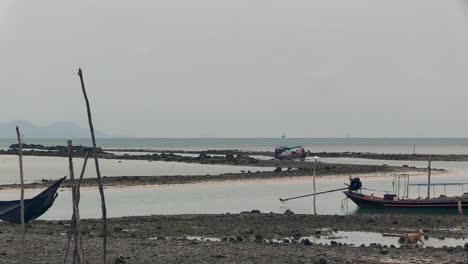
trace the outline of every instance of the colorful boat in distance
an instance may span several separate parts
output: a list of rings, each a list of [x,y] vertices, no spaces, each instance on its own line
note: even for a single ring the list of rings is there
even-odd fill
[[[306,152],[303,146],[290,146],[292,147],[286,146],[283,146],[275,148],[275,159],[283,160],[298,159],[305,159],[306,157],[309,153],[309,151]]]
[[[343,193],[358,206],[362,208],[373,208],[378,209],[397,208],[420,209],[446,209],[459,210],[468,209],[468,196],[463,191],[463,186],[468,183],[429,183],[433,188],[438,185],[443,185],[444,187],[448,185],[457,185],[462,187],[462,196],[448,197],[445,194],[435,198],[424,198],[420,197],[417,199],[408,198],[408,186],[418,186],[418,194],[420,186],[426,186],[429,184],[410,184],[406,180],[403,189],[399,187],[401,175],[395,179],[393,184],[394,186],[393,194],[384,194],[383,197],[365,194],[361,193],[362,187],[359,178],[349,179],[352,181],[347,190]],[[408,179],[408,175],[405,175],[407,180]]]

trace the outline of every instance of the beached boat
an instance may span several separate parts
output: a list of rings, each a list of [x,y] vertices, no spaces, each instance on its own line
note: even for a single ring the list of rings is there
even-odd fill
[[[292,147],[286,146],[283,146],[275,148],[275,159],[283,160],[296,159],[305,159],[309,153],[309,151],[306,152],[303,146],[290,146]]]
[[[65,177],[55,182],[55,183],[34,197],[30,199],[24,199],[24,219],[26,223],[39,217],[45,213],[53,204],[57,196],[58,196],[57,191],[59,187],[65,178]],[[20,200],[14,200],[10,201],[0,201],[0,219],[6,221],[19,224],[21,223],[20,208]]]
[[[405,185],[404,188],[400,188],[399,182],[400,178],[394,180],[394,191],[392,194],[388,193],[381,196],[377,196],[365,194],[362,193],[362,185],[358,177],[351,180],[352,181],[359,182],[359,186],[351,183],[347,191],[343,193],[358,206],[364,208],[398,208],[421,209],[453,209],[455,210],[468,209],[468,197],[462,190],[462,195],[457,197],[447,197],[444,195],[435,198],[421,197],[414,199],[408,198],[408,190],[409,186],[418,186],[418,191],[420,186],[430,186],[434,187],[439,185],[444,186],[451,186],[456,185],[461,186],[463,191],[463,186],[468,183],[441,183],[419,184],[409,184],[409,181],[405,181]],[[400,197],[400,190],[404,190]],[[406,174],[405,177],[409,177]]]

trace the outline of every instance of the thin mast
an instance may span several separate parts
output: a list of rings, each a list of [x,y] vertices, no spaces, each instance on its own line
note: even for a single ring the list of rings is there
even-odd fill
[[[428,200],[430,197],[430,192],[431,176],[431,167],[432,155],[429,156],[428,169],[428,180],[427,195]]]

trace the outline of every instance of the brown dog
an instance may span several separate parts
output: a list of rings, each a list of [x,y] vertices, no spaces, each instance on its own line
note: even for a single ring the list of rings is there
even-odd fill
[[[422,229],[419,229],[418,232],[414,233],[404,233],[403,236],[405,243],[417,243],[418,241],[424,244],[423,238],[424,232]]]

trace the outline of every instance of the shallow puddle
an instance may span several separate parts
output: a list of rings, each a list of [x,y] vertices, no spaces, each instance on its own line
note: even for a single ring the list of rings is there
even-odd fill
[[[292,238],[288,238],[265,240],[262,242],[271,243],[276,243],[280,244],[297,242],[304,243],[304,240],[308,239],[313,244],[331,245],[336,244],[345,244],[351,246],[358,247],[363,245],[367,247],[373,245],[378,244],[389,247],[393,246],[397,248],[405,245],[399,242],[400,237],[395,234],[397,236],[384,236],[383,234],[374,232],[346,231],[341,231],[331,232],[327,230],[324,230],[323,235],[317,235],[305,237],[301,237],[298,241]],[[459,239],[444,237],[445,238],[430,237],[424,240],[424,245],[418,243],[419,246],[426,247],[442,248],[443,247],[455,247],[459,246],[464,247],[465,243],[468,243],[468,239]],[[196,241],[203,241],[218,242],[223,241],[223,239],[211,237],[193,236],[188,236],[181,239]],[[235,238],[229,238],[225,241],[235,241]],[[254,241],[254,238],[250,238],[250,241]],[[157,238],[149,238],[153,240]]]
[[[398,241],[400,237],[394,236],[384,236],[383,234],[374,232],[345,231],[336,231],[328,235],[322,236],[318,236],[302,237],[301,240],[308,239],[313,243],[317,244],[321,243],[322,244],[330,245],[335,243],[339,243],[346,244],[358,247],[362,245],[369,246],[372,244],[379,244],[390,247],[392,245],[399,248],[402,244]],[[450,247],[463,246],[468,243],[468,239],[464,239],[446,238],[440,239],[436,237],[429,237],[424,240],[425,245],[424,243],[423,247],[431,247],[440,248],[445,246]]]

